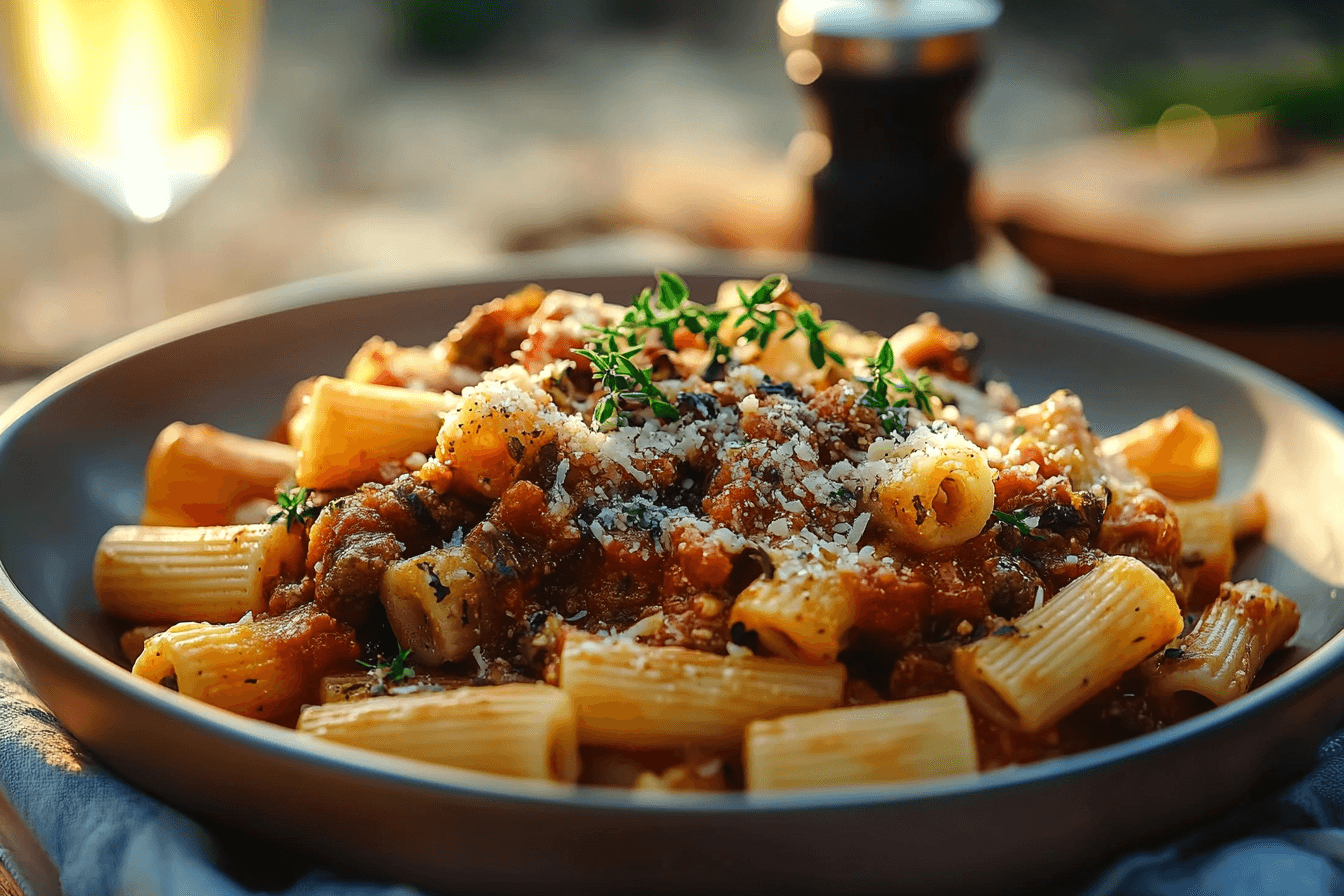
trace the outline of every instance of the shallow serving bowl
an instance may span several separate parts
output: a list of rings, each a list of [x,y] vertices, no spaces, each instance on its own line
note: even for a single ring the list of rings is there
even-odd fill
[[[748,889],[858,893],[1004,891],[1040,885],[1224,809],[1257,785],[1300,770],[1344,713],[1344,602],[1336,599],[1344,568],[1344,417],[1273,374],[1212,348],[1123,317],[1053,300],[1037,308],[1009,307],[927,279],[879,268],[814,266],[793,272],[796,287],[833,317],[888,334],[924,310],[937,311],[951,327],[981,334],[985,375],[1011,381],[1026,403],[1067,385],[1081,395],[1094,427],[1105,435],[1187,403],[1217,423],[1224,442],[1223,492],[1263,489],[1272,511],[1266,542],[1248,553],[1239,572],[1269,581],[1300,602],[1303,624],[1272,679],[1239,701],[1150,736],[1065,759],[915,785],[822,790],[774,795],[658,795],[518,782],[368,754],[225,713],[135,678],[117,660],[115,632],[99,614],[89,579],[95,545],[107,527],[139,518],[144,460],[158,430],[178,419],[261,436],[275,423],[290,385],[308,375],[339,372],[362,341],[374,333],[407,345],[437,340],[473,306],[530,281],[624,300],[652,280],[651,272],[582,276],[571,270],[505,270],[484,283],[453,280],[409,286],[345,279],[287,288],[203,309],[119,341],[55,374],[0,417],[0,631],[39,695],[92,752],[124,777],[175,806],[364,872],[457,892],[712,892]],[[710,297],[723,277],[768,273],[722,266],[687,277],[694,296]]]

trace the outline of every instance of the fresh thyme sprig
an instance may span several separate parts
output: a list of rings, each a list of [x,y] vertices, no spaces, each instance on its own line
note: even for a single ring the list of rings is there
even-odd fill
[[[394,683],[404,681],[414,677],[415,673],[412,667],[408,663],[411,653],[410,649],[401,648],[389,664],[360,662],[357,663],[379,675],[380,681]]]
[[[294,490],[278,493],[275,500],[280,509],[269,517],[268,522],[275,523],[284,519],[287,532],[294,523],[302,525],[307,521],[316,517],[321,509],[309,503],[310,490],[304,486]]]
[[[896,391],[905,393],[909,396],[908,401],[912,403],[926,415],[932,417],[933,411],[931,400],[933,393],[930,375],[926,372],[920,370],[913,382],[904,369],[898,367],[896,370],[901,382],[895,386]],[[907,399],[899,399],[906,402]]]
[[[787,339],[796,333],[801,331],[808,340],[809,359],[818,370],[824,368],[828,359],[840,365],[844,365],[844,359],[838,352],[825,345],[821,338],[821,334],[833,326],[834,321],[820,322],[808,308],[803,308],[794,313],[794,327],[784,334],[783,339]]]
[[[575,353],[588,359],[599,379],[599,384],[607,391],[593,408],[593,424],[600,428],[615,420],[617,425],[628,421],[628,415],[620,406],[621,400],[646,403],[658,418],[667,421],[676,420],[681,415],[652,381],[651,372],[635,365],[632,359],[642,348],[635,347],[616,351],[575,350]]]
[[[713,310],[689,301],[689,288],[679,276],[669,271],[660,271],[657,275],[657,291],[647,288],[632,299],[632,304],[617,324],[601,328],[590,325],[585,327],[595,334],[592,343],[599,351],[610,354],[621,352],[628,348],[642,346],[647,331],[657,331],[664,347],[675,349],[675,333],[683,327],[692,334],[702,336],[716,358],[726,354],[726,348],[719,343],[717,334],[720,326],[730,313],[726,310]]]
[[[658,271],[656,288],[646,288],[633,298],[629,308],[617,323],[605,327],[585,326],[593,335],[591,343],[598,352],[610,355],[643,345],[647,333],[654,330],[665,347],[674,349],[677,330],[683,329],[703,339],[714,361],[722,362],[728,359],[730,347],[719,340],[719,332],[734,310],[709,308],[689,300],[689,288],[682,278],[670,271]],[[800,332],[807,338],[809,359],[820,370],[829,360],[843,365],[842,355],[825,345],[821,335],[834,324],[820,321],[809,308],[791,312],[774,305],[774,296],[783,280],[781,275],[766,277],[749,295],[739,286],[738,293],[741,307],[731,326],[740,330],[738,339],[764,349],[781,327],[781,313],[791,320],[793,326],[781,337],[786,339]]]
[[[873,375],[867,391],[860,400],[861,404],[875,409],[886,433],[891,433],[903,424],[903,416],[899,410],[912,406],[916,407],[926,415],[932,417],[933,411],[931,400],[932,386],[928,373],[922,371],[912,380],[902,367],[897,366],[890,342],[884,341],[876,357],[866,360]]]
[[[655,331],[664,347],[675,350],[677,331],[683,329],[703,339],[711,357],[711,366],[728,361],[731,347],[720,340],[719,331],[732,314],[730,309],[711,309],[690,300],[686,281],[670,271],[658,271],[656,288],[646,288],[633,298],[629,308],[617,323],[603,327],[585,326],[593,334],[588,348],[574,351],[591,362],[600,386],[607,391],[594,407],[593,422],[597,427],[627,422],[628,414],[620,408],[623,401],[645,403],[661,420],[678,420],[678,411],[651,381],[650,372],[637,366],[632,359],[643,349],[648,334]],[[793,325],[782,337],[787,338],[801,332],[807,338],[809,358],[819,370],[830,360],[843,365],[843,357],[823,343],[821,336],[833,324],[821,322],[808,307],[793,313],[774,305],[774,294],[784,279],[779,275],[765,278],[749,295],[739,287],[742,308],[732,326],[740,331],[739,339],[764,349],[780,327],[780,314],[787,314]]]

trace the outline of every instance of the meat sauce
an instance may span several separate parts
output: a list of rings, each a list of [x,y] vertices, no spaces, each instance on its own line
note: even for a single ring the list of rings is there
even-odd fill
[[[494,501],[465,486],[449,461],[341,496],[330,496],[311,529],[305,578],[278,586],[270,603],[275,614],[310,599],[330,618],[359,631],[369,659],[389,643],[377,590],[388,566],[439,545],[465,545],[481,556],[491,598],[478,612],[478,652],[453,670],[485,682],[553,678],[557,644],[565,627],[607,635],[642,625],[644,642],[721,653],[759,648],[754,632],[730,622],[734,601],[753,581],[774,575],[774,556],[785,549],[837,564],[856,605],[856,619],[839,659],[850,669],[850,704],[932,695],[957,687],[949,667],[953,649],[996,634],[1113,553],[1138,557],[1182,594],[1181,538],[1170,509],[1157,493],[1130,489],[1122,499],[1079,472],[1078,462],[1029,441],[993,449],[995,511],[979,534],[954,547],[917,552],[860,510],[864,489],[835,470],[857,470],[880,440],[899,442],[917,426],[948,426],[988,449],[994,440],[947,395],[940,396],[935,423],[907,414],[892,433],[860,399],[854,381],[775,382],[751,368],[721,371],[719,380],[688,374],[677,353],[662,352],[679,419],[672,423],[638,418],[644,429],[622,428],[633,459],[615,465],[558,437],[537,445],[510,444]],[[1142,679],[1132,673],[1054,728],[1030,736],[975,718],[981,766],[989,768],[1083,750],[1157,728],[1180,715],[1148,699]],[[481,339],[449,339],[444,363],[481,370],[518,356],[529,330],[517,322],[537,309],[540,296],[528,292],[525,301],[497,302],[474,313],[465,326]],[[581,361],[536,387],[550,408],[591,413],[594,386],[591,368],[560,338],[556,359],[529,342],[526,362],[532,375],[554,360]],[[972,338],[937,327],[935,337],[911,343],[909,355],[963,393],[974,374],[966,350]],[[1009,421],[1017,409],[1011,396],[995,410]],[[637,450],[644,433],[666,451]],[[383,363],[379,382],[392,381]]]

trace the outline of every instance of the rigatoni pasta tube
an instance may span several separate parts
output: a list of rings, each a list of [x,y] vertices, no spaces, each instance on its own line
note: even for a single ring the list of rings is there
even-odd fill
[[[93,574],[94,590],[105,612],[139,623],[182,622],[234,622],[249,612],[264,610],[269,589],[278,577],[300,571],[303,560],[303,530],[278,523],[196,528],[132,526],[113,527],[102,539],[96,552]]]
[[[478,688],[462,688],[448,692],[379,697],[305,708],[298,719],[297,730],[354,746],[413,759],[503,775],[573,782],[578,778],[578,765],[575,710],[567,693],[549,685],[520,683]]]
[[[1130,466],[1146,476],[1153,488],[1167,497],[1179,500],[1192,500],[1210,498],[1216,493],[1221,465],[1221,444],[1216,427],[1212,422],[1200,417],[1187,407],[1147,421],[1132,429],[1102,440],[1101,449],[1104,454],[1122,454]]]
[[[559,685],[573,698],[579,717],[579,735],[583,743],[617,747],[648,748],[685,746],[731,747],[739,743],[746,724],[755,719],[832,707],[841,702],[846,674],[843,664],[809,665],[779,659],[750,656],[727,657],[679,647],[654,647],[573,633],[566,638],[559,666]]]
[[[833,663],[846,642],[846,637],[855,620],[857,609],[855,596],[839,570],[816,568],[815,563],[790,561],[776,563],[773,575],[759,578],[739,594],[733,606],[729,625],[741,623],[747,630],[756,632],[762,646],[771,654],[804,662]]]
[[[972,718],[964,694],[954,691],[939,695],[863,706],[846,707],[753,722],[747,726],[744,744],[744,761],[747,789],[758,790],[854,785],[915,780],[976,771],[978,766]]]
[[[1263,492],[1253,491],[1232,502],[1232,524],[1234,541],[1261,534],[1268,522],[1268,508]]]
[[[152,448],[145,469],[145,505],[140,522],[145,525],[201,526],[230,524],[236,521],[233,515],[243,504],[256,499],[273,500],[277,483],[294,473],[297,452],[289,445],[228,433],[208,425],[191,425],[177,421],[161,431]]]
[[[1058,592],[1052,600],[954,655],[953,670],[960,687],[980,712],[1006,727],[1033,733],[1049,727],[1104,689],[1182,631],[1182,613],[1169,587],[1138,559],[1120,556],[1109,558]]]
[[[1274,588],[1257,580],[1247,580],[1235,584],[1225,583],[1218,598],[1206,608],[1191,630],[1174,647],[1155,658],[1151,668],[1147,667],[1153,693],[1159,696],[1170,696],[1182,691],[1197,693],[1220,705],[1246,693],[1267,657],[1286,643],[1299,626],[1299,614],[1294,604]]]
[[[322,671],[338,661],[355,659],[360,651],[352,630],[318,611],[314,604],[305,604],[284,615],[228,624],[181,623],[149,638],[131,671],[138,676],[173,687],[182,694],[238,714],[263,719],[278,719],[293,715],[303,701],[314,698]]]
[[[1211,501],[1172,502],[1171,508],[1180,526],[1182,558],[1188,569],[1192,588],[1186,602],[1188,607],[1201,608],[1217,597],[1220,588],[1228,579],[1235,560],[1234,537],[1234,505],[1225,502]]]
[[[877,478],[867,484],[862,508],[871,512],[873,521],[888,532],[894,541],[922,550],[933,550],[960,545],[981,532],[994,508],[993,475],[981,449],[946,424],[920,428],[900,444],[893,444],[888,453],[870,448],[870,459],[880,462],[867,465]]]
[[[417,452],[432,451],[444,414],[457,399],[447,394],[354,382],[330,377],[318,377],[306,409],[309,418],[300,438],[296,476],[298,486],[323,489],[353,487],[378,478],[381,464],[400,461]]]
[[[965,365],[970,363],[962,358],[962,353],[974,349],[978,341],[976,334],[955,332],[942,325],[937,314],[924,311],[914,322],[903,327],[889,339],[893,351],[900,364],[906,368],[917,369],[940,362]]]

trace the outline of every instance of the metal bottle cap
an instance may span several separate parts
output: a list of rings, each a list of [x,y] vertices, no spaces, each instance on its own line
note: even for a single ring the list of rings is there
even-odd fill
[[[878,76],[906,73],[935,73],[970,63],[979,57],[979,32],[995,23],[1002,9],[998,0],[783,0],[777,16],[781,47],[786,56],[797,54],[792,67],[802,72],[824,69],[844,71],[852,74]]]

